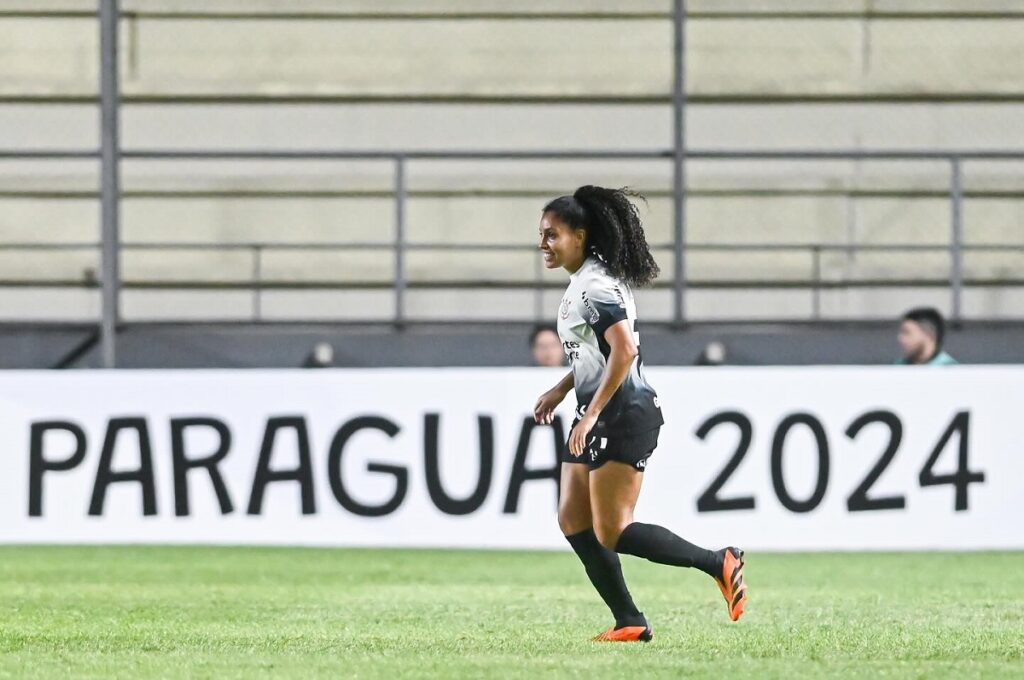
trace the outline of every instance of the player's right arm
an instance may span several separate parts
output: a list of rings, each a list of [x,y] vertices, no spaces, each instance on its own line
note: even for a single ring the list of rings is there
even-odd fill
[[[554,410],[565,398],[574,385],[574,376],[571,370],[556,386],[541,395],[535,405],[534,410],[535,421],[539,424],[549,424],[553,422],[554,414]]]

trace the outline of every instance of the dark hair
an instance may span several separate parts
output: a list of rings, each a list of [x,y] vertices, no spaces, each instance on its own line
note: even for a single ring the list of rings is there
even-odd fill
[[[945,329],[945,325],[944,320],[941,314],[937,309],[930,307],[918,307],[910,310],[903,315],[902,320],[915,322],[934,335],[936,339],[936,344],[938,348],[942,348]]]
[[[578,188],[573,195],[556,198],[546,205],[543,212],[552,214],[573,229],[585,229],[587,233],[587,250],[603,260],[610,274],[631,285],[642,286],[649,284],[661,272],[650,251],[638,212],[630,197],[646,201],[642,195],[627,188],[613,189],[589,185]]]
[[[547,331],[550,331],[558,335],[557,328],[551,324],[541,324],[534,327],[529,337],[529,344],[532,349],[535,341],[540,334]]]

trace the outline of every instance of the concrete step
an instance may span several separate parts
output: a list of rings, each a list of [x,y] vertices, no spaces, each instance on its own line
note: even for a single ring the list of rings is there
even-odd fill
[[[234,282],[254,280],[257,265],[266,281],[381,282],[394,277],[394,259],[388,247],[394,240],[393,202],[385,197],[245,199],[181,198],[127,198],[123,203],[124,276],[138,281],[183,281]],[[687,203],[687,243],[696,246],[703,244],[913,244],[947,247],[951,236],[948,198],[824,195],[695,195]],[[537,262],[532,250],[543,198],[511,196],[412,196],[407,203],[407,238],[410,243],[481,244],[521,244],[523,252],[409,251],[406,272],[412,281],[534,281]],[[96,200],[1,198],[0,203],[0,244],[97,243],[99,207]],[[799,251],[689,252],[690,275],[699,280],[788,280],[809,278],[814,270],[810,247]],[[825,251],[821,259],[821,275],[827,279],[893,279],[943,276],[948,270],[946,253],[859,253],[856,257]],[[0,248],[0,280],[89,280],[96,277],[98,262],[96,249],[21,251]],[[964,203],[964,238],[966,244],[1006,244],[1024,246],[1024,199],[968,197]],[[969,252],[964,262],[971,276],[1004,279],[1023,269],[1019,250],[993,253]],[[650,244],[671,244],[671,203],[667,197],[654,197],[643,211]],[[215,248],[252,243],[285,245],[379,243],[381,250],[326,249],[315,246],[302,250],[264,249],[257,264],[255,250]],[[207,243],[213,248],[169,251],[140,250],[131,244],[164,243]],[[672,271],[671,251],[661,248],[656,252],[665,272]],[[544,272],[540,280],[556,280],[556,275]]]
[[[368,149],[387,150],[502,149],[531,150],[574,149],[664,149],[672,146],[671,107],[663,105],[475,104],[315,104],[282,106],[213,104],[207,105],[127,105],[121,110],[124,148],[249,149]],[[687,140],[690,148],[775,149],[920,148],[953,149],[975,148],[1024,149],[1024,132],[1017,123],[1024,114],[1024,104],[998,103],[901,104],[813,103],[787,104],[691,104],[687,107]],[[96,107],[89,105],[0,104],[3,149],[96,148],[99,143],[99,122]]]
[[[272,290],[261,293],[258,304],[252,291],[166,290],[131,289],[122,291],[122,318],[128,321],[245,321],[257,318],[267,321],[390,321],[395,313],[391,291]],[[559,292],[545,294],[538,309],[534,294],[519,289],[410,291],[406,295],[407,318],[418,321],[453,320],[551,321],[557,312]],[[687,318],[694,321],[783,320],[809,320],[814,310],[813,294],[808,290],[749,290],[702,288],[687,291]],[[822,290],[819,301],[822,319],[894,319],[911,306],[932,305],[949,314],[951,296],[945,287],[887,287]],[[97,321],[100,315],[100,291],[71,288],[0,288],[0,321]],[[968,319],[1024,319],[1024,287],[970,286],[963,291],[964,317]],[[669,290],[646,290],[636,293],[642,320],[670,321],[672,317],[672,296]]]
[[[122,90],[128,97],[229,96],[454,97],[533,97],[666,98],[671,91],[672,25],[663,18],[603,19],[306,19],[216,20],[142,17],[122,21]],[[1024,19],[1010,18],[767,18],[699,16],[687,24],[687,87],[694,96],[926,96],[999,95],[1020,97],[1024,63],[1019,57],[1024,35]],[[0,42],[6,46],[5,74],[0,96],[95,96],[98,86],[98,33],[95,20],[9,17],[0,17]],[[538,45],[557,45],[558,49],[538,49]]]

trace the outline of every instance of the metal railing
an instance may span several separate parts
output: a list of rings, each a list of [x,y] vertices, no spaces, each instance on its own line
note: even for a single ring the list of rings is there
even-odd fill
[[[228,150],[223,151],[139,149],[121,151],[121,159],[180,161],[213,160],[340,160],[373,161],[388,160],[393,163],[394,239],[392,243],[276,243],[270,242],[220,243],[123,243],[118,239],[91,244],[0,244],[0,250],[80,250],[112,247],[116,264],[121,250],[249,250],[252,254],[252,274],[250,280],[237,282],[235,287],[253,287],[253,320],[261,320],[261,291],[274,286],[296,287],[296,283],[276,284],[263,277],[263,252],[270,250],[392,250],[395,279],[387,286],[393,290],[395,326],[406,324],[405,293],[410,286],[406,268],[406,254],[413,250],[520,251],[535,248],[521,244],[480,243],[476,244],[414,243],[407,240],[407,165],[414,160],[672,160],[674,151],[625,150],[489,151],[381,151],[325,150],[318,151]],[[685,160],[732,161],[754,160],[775,161],[942,161],[949,164],[950,237],[947,245],[827,243],[799,243],[697,244],[680,240],[652,245],[656,249],[673,251],[676,276],[684,276],[683,282],[673,276],[670,284],[674,294],[674,322],[685,321],[685,290],[689,285],[709,286],[713,283],[686,278],[685,252],[731,251],[736,252],[804,251],[812,256],[811,274],[806,283],[812,293],[812,319],[821,319],[821,295],[822,287],[866,285],[850,281],[826,282],[822,277],[821,254],[827,252],[947,252],[949,256],[949,282],[951,318],[955,321],[962,317],[963,259],[965,251],[997,252],[1010,250],[1024,252],[1024,244],[965,244],[963,218],[963,164],[968,161],[1024,161],[1024,151],[969,150],[954,152],[923,150],[850,150],[828,151],[688,150]],[[68,159],[99,158],[98,152],[53,150],[49,151],[0,151],[0,158]],[[105,288],[107,276],[115,276],[115,286],[182,287],[182,282],[122,282],[118,269],[109,272],[105,264],[97,283]],[[532,284],[536,288],[535,316],[539,318],[543,291],[538,257]],[[344,289],[355,287],[343,282],[320,281],[315,287]],[[771,287],[772,282],[761,282],[749,289]],[[193,281],[188,287],[204,287],[203,281]],[[111,257],[105,250],[104,263]],[[224,288],[223,283],[207,287]],[[370,284],[360,288],[385,286]]]
[[[675,161],[675,149],[657,150],[452,151],[369,151],[347,150],[296,151],[278,150],[179,150],[138,149],[120,151],[121,159],[179,161],[226,160],[254,161],[295,160],[318,160],[391,161],[393,165],[393,195],[395,203],[395,238],[393,244],[295,244],[295,248],[329,247],[333,249],[392,248],[394,256],[394,323],[399,326],[406,322],[405,293],[407,288],[406,253],[412,249],[482,249],[506,247],[498,245],[459,246],[427,243],[411,244],[406,237],[407,167],[411,161],[424,160],[654,160]],[[948,246],[840,244],[830,243],[813,245],[741,244],[728,247],[740,250],[810,248],[815,253],[815,283],[821,283],[820,252],[831,250],[948,251],[951,318],[956,321],[962,317],[963,268],[964,240],[963,209],[963,163],[969,161],[1024,161],[1023,151],[964,150],[955,152],[928,150],[838,150],[832,151],[686,150],[684,160],[731,161],[757,160],[772,161],[943,161],[949,164],[950,237]],[[716,248],[722,250],[725,246],[689,244],[678,225],[686,223],[676,214],[673,242],[662,247],[672,249],[674,254],[674,275],[671,280],[674,294],[673,319],[677,324],[685,321],[685,291],[690,282],[686,275],[684,254],[687,250]],[[0,157],[30,157],[38,159],[97,158],[96,152],[68,151],[40,151],[36,152],[0,152]],[[815,285],[813,292],[815,318],[820,318],[820,285]],[[1006,250],[1015,248],[1014,244],[991,244],[970,249]],[[686,210],[678,191],[673,190],[674,212]],[[255,248],[259,252],[271,247],[284,248],[293,246],[262,244],[240,245],[244,248]],[[122,244],[115,238],[114,249],[139,246]],[[104,267],[104,277],[114,275],[119,287],[120,279]],[[161,244],[146,247],[178,247],[182,244]],[[231,244],[212,246],[224,249],[237,247]],[[253,282],[259,287],[263,284],[256,278]]]
[[[310,242],[288,243],[265,241],[219,243],[178,241],[174,242],[126,242],[119,245],[120,252],[247,252],[249,256],[249,276],[230,279],[203,279],[199,277],[155,279],[122,279],[121,287],[127,289],[251,290],[251,322],[264,322],[262,299],[265,291],[297,289],[368,290],[392,290],[396,301],[395,324],[404,324],[408,319],[398,314],[397,302],[405,290],[412,288],[450,289],[527,288],[534,294],[533,317],[536,322],[545,320],[544,291],[561,289],[565,283],[544,281],[541,259],[536,257],[530,274],[517,279],[480,281],[427,279],[413,280],[405,279],[402,291],[398,290],[398,278],[388,281],[354,281],[324,278],[298,279],[283,276],[267,277],[264,255],[269,252],[302,252],[391,251],[397,264],[399,246],[402,252],[435,251],[536,253],[536,246],[517,243],[347,242]],[[851,258],[861,253],[940,253],[950,255],[950,272],[965,253],[1024,253],[1024,244],[996,243],[959,244],[955,259],[950,246],[939,244],[901,243],[867,244],[863,243],[693,243],[685,245],[683,253],[800,253],[808,256],[807,275],[783,279],[765,280],[690,277],[688,288],[764,289],[795,288],[808,289],[811,295],[811,320],[822,320],[822,294],[824,290],[839,288],[920,286],[950,286],[951,277],[908,277],[897,280],[883,277],[855,278],[825,278],[822,265],[823,254],[839,253]],[[0,243],[0,251],[94,251],[102,249],[102,243]],[[19,284],[36,286],[41,285],[98,287],[102,282],[93,277],[89,279],[21,280]],[[1023,269],[1017,279],[977,277],[970,285],[1024,285]],[[654,252],[677,251],[673,242],[649,244]],[[671,288],[671,282],[659,282],[653,288]],[[0,286],[16,283],[0,279]],[[968,284],[960,277],[961,286]]]
[[[395,235],[393,244],[371,246],[393,249],[395,276],[392,285],[395,303],[394,324],[406,322],[405,293],[409,285],[405,254],[412,249],[452,247],[441,244],[408,243],[407,235],[407,163],[418,160],[659,160],[672,164],[672,244],[675,257],[671,285],[673,292],[673,323],[686,322],[686,289],[690,281],[686,268],[685,251],[726,246],[688,244],[686,229],[686,160],[780,160],[813,161],[836,160],[887,160],[942,161],[949,163],[950,233],[949,246],[912,246],[948,252],[952,318],[959,319],[962,313],[964,235],[962,163],[973,160],[1024,160],[1024,151],[895,151],[891,150],[795,151],[694,150],[687,148],[684,111],[686,106],[685,31],[685,0],[673,0],[670,18],[673,23],[672,90],[673,136],[671,148],[656,150],[561,150],[542,152],[516,151],[369,151],[195,150],[121,149],[119,134],[120,89],[118,79],[118,33],[121,14],[118,0],[99,0],[101,144],[98,150],[0,151],[0,158],[69,160],[88,159],[99,161],[101,170],[102,240],[93,246],[102,249],[102,266],[98,280],[102,290],[101,352],[104,366],[115,366],[115,336],[120,306],[120,250],[144,247],[172,247],[172,244],[122,244],[120,237],[120,161],[133,159],[164,160],[390,160],[394,165]],[[811,248],[815,315],[820,315],[821,253],[830,250],[900,249],[896,247],[841,244],[800,244],[797,248]],[[289,247],[279,244],[205,244],[206,248],[253,248],[254,317],[260,315],[261,291],[267,287],[262,273],[262,254],[269,248]],[[785,244],[739,244],[726,247],[756,249],[787,248]]]

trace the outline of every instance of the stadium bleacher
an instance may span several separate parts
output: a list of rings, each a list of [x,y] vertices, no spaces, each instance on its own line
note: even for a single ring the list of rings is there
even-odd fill
[[[0,678],[626,678],[1020,678],[1024,657],[1024,457],[1024,0],[0,0]],[[661,276],[633,299],[623,282],[649,281],[654,274],[626,193],[591,187],[554,203],[537,235],[541,206],[585,183],[635,187]]]
[[[124,149],[487,150],[666,149],[671,143],[671,2],[572,2],[557,14],[545,3],[462,3],[456,16],[436,2],[294,2],[284,12],[277,3],[178,3],[138,0],[126,3],[121,35]],[[1012,57],[1024,38],[1024,17],[1008,2],[936,5],[926,12],[913,2],[691,3],[687,23],[687,144],[697,150],[1015,149],[1024,147],[1023,61]],[[262,320],[391,319],[395,228],[392,164],[386,161],[125,161],[123,165],[123,316],[126,320],[253,319],[253,282],[258,276]],[[858,319],[890,317],[918,301],[949,308],[950,163],[940,160],[690,160],[687,169],[688,319],[692,320]],[[651,196],[646,223],[663,267],[662,288],[641,294],[648,319],[671,319],[671,167],[666,161],[409,160],[406,239],[413,243],[522,244],[515,252],[412,250],[406,255],[409,320],[545,318],[560,295],[560,275],[538,272],[531,246],[539,208],[546,199],[586,182],[633,185]],[[0,124],[7,149],[93,148],[98,144],[97,72],[94,2],[14,3],[0,18],[7,53],[0,93]],[[964,161],[964,242],[1018,247],[964,253],[964,317],[991,319],[1024,317],[1023,161]],[[6,159],[0,162],[0,243],[93,245],[99,240],[98,171],[93,162]],[[0,313],[5,319],[88,320],[98,316],[98,247],[69,250],[0,249]],[[818,244],[937,246],[930,252],[816,249]],[[714,249],[766,243],[796,245],[785,251]],[[197,244],[172,251],[141,246],[160,243]],[[378,250],[344,249],[350,243],[380,243]],[[539,302],[532,288],[538,280],[549,285]],[[812,289],[816,278],[825,283],[816,302]]]

